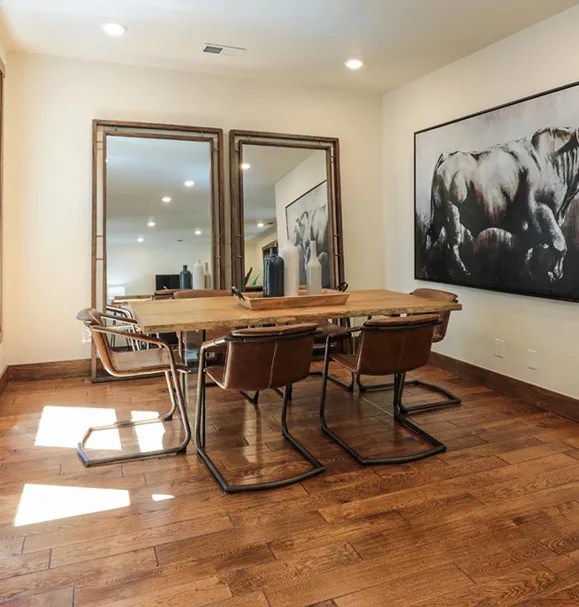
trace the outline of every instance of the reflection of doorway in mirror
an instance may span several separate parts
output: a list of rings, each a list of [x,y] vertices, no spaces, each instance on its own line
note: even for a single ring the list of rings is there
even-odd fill
[[[208,264],[209,275],[214,276],[212,249],[211,147],[209,142],[153,137],[139,137],[112,134],[107,136],[106,188],[107,196],[107,296],[109,301],[116,295],[126,296],[152,294],[161,284],[169,288],[178,288],[180,272],[185,264],[191,269],[197,261]]]

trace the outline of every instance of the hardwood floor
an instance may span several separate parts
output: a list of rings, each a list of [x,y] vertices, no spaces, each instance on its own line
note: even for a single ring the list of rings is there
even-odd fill
[[[226,497],[190,448],[190,455],[86,469],[81,466],[74,447],[86,426],[169,408],[162,380],[98,384],[78,379],[12,383],[0,400],[0,603],[11,606],[109,606],[314,607],[508,606],[535,607],[579,605],[579,425],[432,367],[415,376],[448,387],[465,400],[461,407],[414,416],[414,420],[447,444],[448,453],[412,464],[363,468],[319,431],[317,416],[320,377],[312,377],[295,387],[289,427],[327,467],[327,474],[284,489]],[[263,393],[258,411],[239,396],[211,388],[208,393],[208,451],[233,482],[249,482],[257,477],[272,479],[307,468],[279,437],[280,398],[273,392]],[[366,455],[410,452],[423,447],[403,430],[393,429],[387,410],[387,393],[370,393],[361,398],[330,384],[328,396],[328,423]],[[179,439],[177,425],[168,424],[164,433],[160,426],[101,436],[93,451],[150,449]],[[406,392],[407,403],[428,399],[421,389]]]

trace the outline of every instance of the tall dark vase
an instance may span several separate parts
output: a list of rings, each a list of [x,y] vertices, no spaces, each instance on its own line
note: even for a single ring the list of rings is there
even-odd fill
[[[263,276],[263,297],[282,297],[284,294],[284,262],[277,252],[277,247],[272,247],[264,261]]]
[[[179,283],[180,289],[192,289],[192,273],[188,269],[188,265],[183,265],[183,269],[180,273],[179,278]]]

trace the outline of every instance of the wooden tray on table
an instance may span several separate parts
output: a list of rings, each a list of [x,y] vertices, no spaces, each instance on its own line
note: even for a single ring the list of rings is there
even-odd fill
[[[326,306],[341,305],[345,304],[351,293],[338,291],[330,289],[322,289],[321,294],[313,295],[307,295],[305,290],[300,289],[300,295],[289,297],[263,297],[263,293],[259,292],[246,292],[240,293],[236,288],[233,292],[238,299],[238,303],[245,308],[253,310],[271,310],[287,308],[319,307]]]

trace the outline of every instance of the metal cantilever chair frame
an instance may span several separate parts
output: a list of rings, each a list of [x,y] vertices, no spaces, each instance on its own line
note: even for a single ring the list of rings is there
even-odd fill
[[[408,407],[400,403],[400,409],[403,414],[415,414],[439,409],[450,406],[456,406],[461,404],[461,399],[450,391],[440,386],[416,379],[405,381],[405,386],[420,387],[433,392],[440,394],[446,398],[442,400],[415,405]],[[360,392],[370,392],[384,390],[395,389],[395,382],[390,382],[369,386],[363,384],[358,374],[356,381]],[[444,334],[438,339],[435,338],[434,342],[442,341],[446,330],[446,326],[449,318],[443,319],[443,315],[441,315],[441,322]],[[444,293],[450,296],[454,296],[454,302],[458,301],[457,295],[445,292]],[[417,291],[422,291],[419,289],[410,294],[421,296]],[[344,386],[350,389],[354,387]],[[446,300],[451,301],[449,296]],[[436,299],[434,296],[430,298]],[[448,312],[443,314],[451,314]],[[434,292],[429,289],[428,291]]]
[[[328,379],[352,391],[356,374],[352,371],[352,381],[349,385],[337,378],[329,376],[329,365],[332,357],[330,351],[331,343],[336,337],[329,335],[326,342],[322,384],[322,390],[320,402],[320,421],[322,430],[344,449],[362,465],[376,465],[399,464],[417,461],[446,451],[446,445],[406,418],[401,405],[406,373],[399,373],[395,375],[393,400],[393,420],[431,445],[433,448],[411,455],[390,457],[386,458],[365,458],[356,450],[328,427],[325,414],[326,408],[327,383]],[[351,335],[357,332],[370,331],[395,331],[408,329],[408,325],[389,327],[354,327],[346,331]],[[433,326],[441,322],[434,319],[420,326]]]
[[[325,468],[289,431],[287,420],[287,413],[290,399],[292,384],[286,385],[283,390],[283,398],[281,414],[281,424],[282,436],[290,443],[292,447],[302,455],[312,467],[310,470],[285,479],[244,485],[231,485],[225,478],[206,451],[206,352],[212,347],[219,346],[224,344],[249,342],[253,343],[281,341],[288,339],[296,338],[295,334],[284,336],[250,337],[245,338],[230,336],[220,338],[202,345],[200,352],[197,391],[197,401],[195,431],[197,453],[206,464],[225,493],[229,494],[271,489],[283,487],[302,481],[321,473],[325,472]],[[257,407],[257,401],[253,404]],[[312,335],[316,332],[314,328]]]
[[[184,369],[177,367],[173,351],[167,343],[160,339],[136,333],[130,337],[150,347],[164,348],[168,352],[169,367],[164,373],[171,401],[171,409],[155,418],[142,420],[122,420],[106,425],[90,427],[83,436],[77,447],[77,453],[86,467],[146,459],[158,456],[184,454],[191,439],[191,430],[188,418],[185,401],[178,378],[178,373],[187,373]],[[186,436],[178,446],[153,451],[98,458],[90,458],[86,452],[86,443],[94,432],[146,425],[171,421],[176,410],[179,411]],[[95,332],[106,336],[126,336],[126,331],[85,323],[91,332]],[[110,368],[106,370],[113,375],[124,377],[133,376],[137,377],[158,375],[159,370],[151,371],[117,372]],[[109,319],[110,315],[100,313],[100,317]]]

